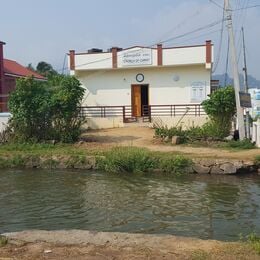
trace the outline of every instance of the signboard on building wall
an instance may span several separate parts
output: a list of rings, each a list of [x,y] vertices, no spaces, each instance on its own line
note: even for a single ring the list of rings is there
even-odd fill
[[[249,93],[239,92],[240,100],[240,105],[241,107],[250,108],[252,107],[251,100],[251,95]]]
[[[127,51],[124,52],[122,56],[122,66],[133,66],[148,65],[152,65],[152,49],[142,48],[138,48],[140,49],[131,49]]]
[[[194,102],[201,102],[206,99],[206,82],[200,81],[196,82],[192,82],[191,87],[191,101]]]

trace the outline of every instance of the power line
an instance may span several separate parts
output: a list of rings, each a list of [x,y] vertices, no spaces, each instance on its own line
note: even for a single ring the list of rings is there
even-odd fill
[[[219,4],[212,0],[209,0],[211,3],[223,10],[224,10],[223,6],[219,5]]]
[[[200,31],[210,28],[211,28],[219,24],[224,20],[222,19],[211,23],[205,26],[200,27],[196,29],[180,35],[173,37],[170,38],[160,42],[161,43],[165,43],[178,39],[182,38],[188,35],[193,34]],[[112,60],[112,57],[108,57],[103,59],[97,60],[90,62],[82,64],[76,66],[76,68],[84,66],[109,60]],[[144,48],[150,48],[156,45],[158,43],[155,43],[149,46],[144,46]],[[122,56],[124,54],[119,54],[118,57]],[[63,68],[59,70],[56,71],[61,71],[65,69]],[[65,68],[68,69],[68,67]],[[133,51],[135,51],[134,49]]]
[[[180,22],[171,29],[169,30],[159,37],[158,42],[162,41],[161,40],[161,38],[163,38],[167,37],[167,35],[171,34],[176,30],[180,28],[188,22],[188,20],[197,16],[203,11],[204,8],[205,10],[205,4],[201,9],[201,7],[188,17],[188,18],[186,17]]]
[[[259,5],[248,6],[236,9],[231,10],[233,11],[237,11],[247,9],[253,8],[260,7],[260,3]]]
[[[204,36],[216,33],[221,31],[221,29],[217,29],[219,30],[210,31],[206,33],[201,34],[195,37],[190,38],[180,41],[182,42],[178,42],[175,44],[177,44],[190,41],[191,40],[197,39],[202,37],[203,36]]]
[[[228,70],[229,60],[229,49],[230,43],[230,39],[228,36],[228,42],[227,53],[226,60],[225,75],[224,86],[225,88],[227,83],[227,79],[228,73],[227,75]]]
[[[214,66],[212,73],[216,73],[215,72],[218,66],[220,60],[222,45],[223,38],[224,26],[224,22],[225,12],[223,8],[223,13],[222,22],[221,29],[220,40],[219,45],[218,54],[215,65]]]
[[[213,26],[220,24],[224,20],[226,19],[222,19],[217,21],[216,21],[209,24],[205,26],[201,27],[198,28],[192,31],[182,34],[178,36],[173,37],[160,42],[160,43],[164,43],[169,42],[176,39],[184,37],[190,34],[192,34],[199,31],[210,28],[215,27]],[[153,46],[156,44],[151,45]]]

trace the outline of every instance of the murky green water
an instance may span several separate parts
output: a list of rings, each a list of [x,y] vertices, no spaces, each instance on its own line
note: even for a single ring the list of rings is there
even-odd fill
[[[247,234],[253,231],[260,232],[260,177],[237,177],[233,176],[219,177],[200,176],[192,175],[184,177],[147,176],[115,175],[96,173],[49,171],[9,171],[0,171],[0,233],[5,232],[33,229],[55,230],[60,229],[81,229],[103,231],[136,232],[159,234],[168,234],[197,237],[206,239],[237,240],[240,233]]]

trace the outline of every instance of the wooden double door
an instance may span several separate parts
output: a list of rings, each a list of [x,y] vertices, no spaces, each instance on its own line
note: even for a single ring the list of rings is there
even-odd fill
[[[132,92],[132,116],[136,117],[140,117],[144,115],[144,113],[145,107],[149,105],[149,85],[132,85],[131,94]]]

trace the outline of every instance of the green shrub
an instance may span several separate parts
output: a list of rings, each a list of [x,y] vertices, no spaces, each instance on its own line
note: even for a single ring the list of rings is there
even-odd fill
[[[163,126],[161,127],[156,127],[155,130],[155,135],[159,137],[168,137],[170,138],[174,136],[179,136],[184,135],[184,132],[181,127],[174,127],[168,128],[167,126]]]
[[[8,242],[8,241],[7,237],[3,236],[0,235],[0,247],[1,247],[5,246]]]
[[[251,234],[247,236],[247,240],[255,251],[259,254],[260,254],[260,237],[255,234],[257,233],[251,233]]]
[[[223,138],[229,135],[230,134],[231,124],[233,118],[236,112],[235,93],[234,89],[231,85],[227,87],[218,89],[210,95],[210,98],[202,102],[202,105],[205,111],[210,118],[212,123],[216,129],[215,134],[216,134],[218,138]]]
[[[187,140],[187,132],[184,130],[183,130],[181,126],[177,127],[173,127],[169,128],[167,126],[164,126],[160,127],[156,127],[155,130],[155,136],[162,138],[167,138],[165,137],[172,138],[174,136],[179,136],[180,138],[181,143],[185,143]]]
[[[258,155],[256,156],[254,161],[256,162],[254,163],[260,166],[260,155]]]
[[[134,172],[147,172],[150,170],[155,168],[157,163],[155,159],[151,157],[151,156],[148,150],[139,148],[131,147],[118,147],[114,148],[106,154],[105,153],[105,158],[98,160],[98,168],[108,172],[112,172],[116,173],[127,172],[131,173]]]
[[[182,156],[177,155],[177,156],[168,158],[162,157],[160,160],[160,169],[165,172],[168,173],[172,173],[179,174],[186,173],[187,169],[192,165],[192,161],[189,159]]]
[[[166,173],[174,173],[176,174],[185,173],[187,169],[192,163],[192,161],[182,156],[171,156],[163,154],[153,153],[145,149],[133,147],[117,147],[106,153],[104,157],[97,158],[97,162],[98,168],[107,172],[120,173],[124,172],[131,173],[135,172],[138,173],[142,173],[152,171],[158,169]]]
[[[228,141],[228,142],[224,144],[224,147],[228,148],[239,149],[252,149],[256,148],[254,143],[252,143],[249,139],[245,139],[240,141],[238,140],[239,141],[231,140],[233,141]]]
[[[26,141],[33,142],[45,139],[50,134],[51,122],[50,98],[50,94],[47,90],[46,83],[41,82],[33,80],[33,78],[29,78],[25,79],[21,79],[17,80],[16,90],[12,92],[9,98],[8,105],[13,118],[9,121],[9,125],[12,130],[14,140],[20,142]]]
[[[53,140],[69,143],[76,141],[81,133],[81,126],[84,121],[80,116],[79,106],[85,91],[80,85],[80,83],[76,78],[68,76],[53,76],[49,82],[41,82],[37,81],[32,78],[20,79],[17,82],[16,90],[11,93],[8,104],[12,117],[9,123],[9,131],[10,139],[15,142],[31,142],[29,143],[39,142],[47,140]]]
[[[180,138],[181,143],[192,142],[200,140],[206,140],[210,139],[214,140],[218,140],[221,138],[219,137],[224,137],[222,130],[219,129],[213,121],[210,121],[206,123],[201,127],[197,126],[198,127],[191,127],[185,130],[182,129],[182,127],[173,127],[169,128],[165,127],[156,127],[155,130],[155,136],[163,138],[167,137],[171,138],[174,136],[179,136]]]
[[[63,76],[59,75],[52,78],[49,83],[51,95],[50,102],[52,118],[53,131],[54,139],[63,142],[67,143],[71,143],[77,140],[81,133],[81,126],[85,121],[80,115],[80,110],[79,105],[83,98],[85,90],[81,86],[80,82],[76,78],[68,76]]]

